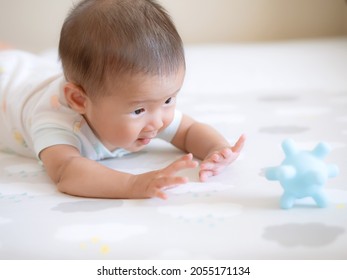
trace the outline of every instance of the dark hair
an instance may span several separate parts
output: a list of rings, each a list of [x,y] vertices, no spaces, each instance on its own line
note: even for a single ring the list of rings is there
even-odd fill
[[[170,17],[164,8],[153,0],[82,0],[71,11],[64,22],[61,32],[59,46],[59,55],[61,59],[66,79],[82,87],[91,97],[98,92],[108,93],[107,84],[126,74],[136,74],[167,75],[176,73],[185,63],[183,43]]]

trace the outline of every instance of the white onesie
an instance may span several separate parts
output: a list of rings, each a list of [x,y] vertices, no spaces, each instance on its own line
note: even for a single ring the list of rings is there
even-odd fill
[[[0,102],[1,106],[0,117],[0,148],[14,152],[18,154],[30,157],[38,157],[41,151],[48,147],[60,144],[72,145],[80,151],[81,155],[93,160],[100,160],[112,157],[120,157],[130,152],[123,149],[117,149],[111,152],[97,138],[82,116],[71,109],[66,102],[63,92],[63,87],[66,82],[60,64],[56,61],[20,51],[2,51],[0,55]],[[161,133],[157,137],[170,142],[175,135],[181,121],[182,114],[176,110],[173,122]]]

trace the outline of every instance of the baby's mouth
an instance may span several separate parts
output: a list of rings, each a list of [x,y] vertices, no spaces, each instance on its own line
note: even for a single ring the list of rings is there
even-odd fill
[[[139,137],[137,140],[137,142],[143,145],[148,145],[150,143],[152,139],[156,137],[157,133],[155,132],[151,132],[153,133],[148,133],[145,135],[142,136],[144,137]]]
[[[152,138],[138,138],[137,141],[139,142],[143,145],[147,145],[151,142]]]

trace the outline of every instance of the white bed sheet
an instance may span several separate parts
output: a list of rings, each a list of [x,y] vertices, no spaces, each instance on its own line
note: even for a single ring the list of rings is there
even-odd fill
[[[347,49],[347,37],[323,40],[241,45],[216,45],[190,46],[186,47],[187,63],[187,75],[185,85],[179,97],[178,109],[214,126],[233,143],[241,133],[246,133],[248,140],[240,159],[219,176],[203,184],[197,181],[197,170],[184,173],[191,179],[190,183],[167,191],[170,199],[163,201],[158,199],[138,200],[106,200],[79,198],[58,193],[40,165],[34,160],[0,152],[0,259],[347,259]],[[321,210],[310,198],[299,200],[291,210],[281,210],[278,204],[283,190],[278,182],[268,182],[263,175],[263,168],[280,164],[284,157],[280,144],[286,138],[293,138],[301,149],[312,149],[320,140],[329,143],[333,148],[325,161],[339,165],[341,175],[329,181],[324,189],[331,205]],[[158,140],[150,144],[144,151],[119,159],[103,161],[105,165],[123,171],[138,173],[162,167],[180,156],[181,152]]]

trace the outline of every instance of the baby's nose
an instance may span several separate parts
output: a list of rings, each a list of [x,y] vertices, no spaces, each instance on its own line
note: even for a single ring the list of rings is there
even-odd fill
[[[152,119],[149,126],[154,130],[158,130],[163,126],[163,122],[162,118],[158,118],[158,117],[156,118],[152,118]]]
[[[148,127],[148,130],[152,130],[156,131],[160,129],[164,124],[162,116],[160,111],[151,115],[150,119],[149,119],[147,127]]]

